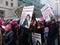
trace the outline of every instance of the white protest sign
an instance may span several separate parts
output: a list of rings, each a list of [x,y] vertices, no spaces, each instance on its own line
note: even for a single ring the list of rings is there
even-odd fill
[[[50,21],[52,16],[54,16],[53,12],[49,5],[50,4],[46,4],[41,10],[43,16],[45,20],[46,21]]]
[[[30,20],[31,22],[32,15],[34,10],[34,6],[24,6],[23,9],[22,14],[20,20],[21,18],[20,23],[20,25],[26,25],[24,23],[28,21],[25,21],[25,20],[29,14]]]
[[[32,39],[33,45],[38,45],[36,44],[42,45],[41,38],[41,34],[35,33],[32,34]]]

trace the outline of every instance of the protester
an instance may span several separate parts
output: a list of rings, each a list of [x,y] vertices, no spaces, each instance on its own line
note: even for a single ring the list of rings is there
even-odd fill
[[[19,44],[18,45],[34,45],[32,44],[32,32],[34,34],[34,33],[38,33],[41,34],[41,42],[42,42],[42,45],[45,43],[45,38],[44,38],[44,34],[47,34],[47,35],[45,35],[47,38],[46,38],[47,39],[47,45],[55,45],[55,40],[57,37],[58,36],[58,45],[60,45],[60,22],[59,25],[57,24],[56,23],[55,20],[51,20],[51,22],[42,22],[42,23],[40,21],[36,21],[36,19],[34,18],[31,20],[31,22],[30,22],[30,17],[29,14],[26,16],[25,21],[24,21],[25,23],[23,23],[23,25],[19,25],[20,22],[20,20],[18,21],[11,20],[9,19],[9,20],[4,20],[2,18],[0,18],[0,36],[1,38],[0,38],[0,45],[17,45],[16,43],[19,42]],[[40,43],[37,41],[36,45],[40,45]],[[50,30],[47,32],[46,33],[44,32],[45,30]],[[43,25],[43,23],[45,24]],[[19,37],[18,39],[17,37]],[[44,29],[46,29],[44,30]],[[20,40],[18,41],[18,40]]]
[[[31,29],[33,33],[36,33],[37,29],[37,22],[35,18],[33,19],[31,25],[32,23],[31,28],[33,29]]]
[[[58,33],[58,26],[55,21],[54,19],[53,19],[48,27],[49,27],[48,37],[47,41],[47,45],[55,45],[55,41],[57,37]]]
[[[14,39],[14,33],[11,29],[11,25],[9,24],[7,24],[5,28],[5,32],[3,34],[3,42],[2,40],[3,44],[4,45],[16,45]]]
[[[0,29],[0,45],[2,45],[2,33]]]
[[[0,29],[2,34],[3,34],[5,30],[4,31],[5,27],[5,22],[1,17],[0,20]]]
[[[14,40],[16,44],[17,38],[17,27],[16,26],[18,25],[16,21],[10,21],[12,31],[14,32]]]
[[[20,31],[21,31],[20,35],[20,39],[19,43],[21,44],[18,45],[30,45],[30,41],[29,36],[30,38],[29,34],[30,26],[30,18],[29,13],[26,17],[26,18],[24,22],[21,26]]]
[[[37,29],[39,34],[41,34],[41,38],[42,44],[43,45],[45,41],[44,36],[44,28],[42,24],[40,23],[38,23]]]
[[[58,36],[58,45],[60,45],[60,23],[59,21],[59,24],[58,33],[59,31]]]

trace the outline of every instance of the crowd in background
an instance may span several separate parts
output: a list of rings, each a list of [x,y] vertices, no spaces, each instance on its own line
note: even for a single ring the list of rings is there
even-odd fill
[[[4,19],[0,18],[0,30],[1,34],[0,35],[1,39],[0,37],[1,41],[0,39],[1,43],[0,45],[17,45],[16,41],[18,36],[19,36],[18,41],[19,39],[19,44],[18,45],[28,45],[33,45],[32,40],[32,33],[37,33],[41,34],[41,37],[42,45],[45,43],[45,36],[47,40],[47,45],[55,45],[55,40],[58,39],[58,45],[60,45],[60,22],[56,22],[53,18],[51,21],[47,22],[43,21],[43,22],[38,21],[37,22],[35,18],[32,19],[30,26],[30,28],[27,28],[20,26],[19,22],[21,21],[17,20],[19,21],[13,21],[12,19],[6,20],[2,20]],[[47,35],[45,35],[45,31],[44,33],[45,29],[45,28],[49,28],[48,29]],[[36,44],[39,45],[41,44]]]

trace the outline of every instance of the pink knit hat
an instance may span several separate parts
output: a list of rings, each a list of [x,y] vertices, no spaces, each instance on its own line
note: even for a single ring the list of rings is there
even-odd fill
[[[11,25],[9,24],[8,23],[5,27],[5,29],[9,29],[7,30],[11,29]]]

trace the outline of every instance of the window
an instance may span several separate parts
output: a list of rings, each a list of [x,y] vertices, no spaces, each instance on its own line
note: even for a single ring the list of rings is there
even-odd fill
[[[0,17],[4,18],[4,10],[0,10]]]
[[[6,6],[8,6],[8,1],[6,1]]]
[[[11,7],[13,7],[13,3],[11,3]]]

